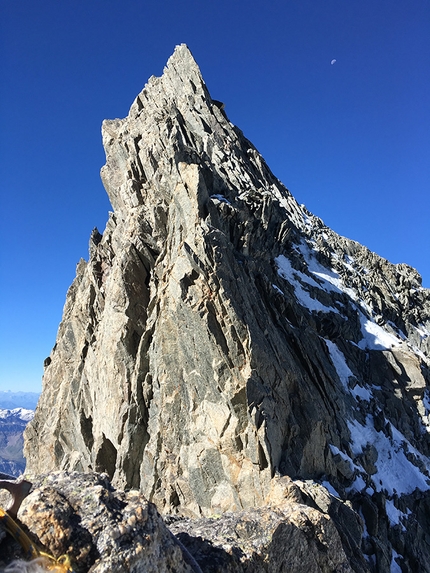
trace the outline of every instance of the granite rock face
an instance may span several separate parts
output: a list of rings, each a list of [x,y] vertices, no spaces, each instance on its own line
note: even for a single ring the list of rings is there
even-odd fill
[[[138,489],[164,513],[194,517],[264,506],[277,475],[323,483],[341,500],[348,500],[364,521],[360,549],[370,570],[384,572],[401,565],[403,571],[429,570],[430,447],[430,291],[423,288],[418,272],[404,264],[393,265],[354,241],[339,236],[299,204],[270,170],[259,153],[227,117],[222,104],[212,99],[187,46],[178,46],[160,78],[151,77],[124,119],[103,122],[103,140],[107,158],[101,175],[114,210],[102,235],[95,229],[91,235],[89,260],[78,263],[77,275],[68,293],[55,347],[46,362],[43,390],[34,419],[26,430],[25,453],[31,473],[44,473],[51,470],[104,471],[116,487]],[[341,536],[345,552],[349,540]]]

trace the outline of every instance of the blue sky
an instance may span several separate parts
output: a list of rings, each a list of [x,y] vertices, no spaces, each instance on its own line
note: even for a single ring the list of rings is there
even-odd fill
[[[96,225],[102,232],[110,206],[98,174],[105,160],[99,131],[103,118],[125,117],[132,102],[151,75],[160,75],[176,44],[187,43],[197,61],[213,98],[225,101],[227,115],[259,149],[273,171],[300,202],[340,234],[359,241],[394,263],[406,262],[422,273],[424,286],[430,287],[429,234],[430,204],[430,3],[426,0],[277,0],[266,3],[254,1],[153,0],[0,0],[0,178],[1,200],[0,258],[0,390],[40,391],[43,361],[54,344],[67,291],[80,258],[87,258],[89,234]]]

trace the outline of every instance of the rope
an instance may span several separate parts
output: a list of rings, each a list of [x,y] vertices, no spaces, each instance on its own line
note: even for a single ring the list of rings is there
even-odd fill
[[[73,573],[69,557],[67,555],[63,555],[56,559],[52,556],[38,549],[37,547],[29,538],[14,520],[0,507],[0,522],[8,533],[17,541],[18,541],[24,550],[25,558],[30,560],[42,558],[47,571],[53,571],[59,573]]]

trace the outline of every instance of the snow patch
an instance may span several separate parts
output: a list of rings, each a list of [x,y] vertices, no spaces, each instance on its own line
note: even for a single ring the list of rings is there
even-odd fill
[[[321,480],[321,485],[325,487],[331,495],[332,495],[338,498],[342,498],[341,497],[337,491],[327,480],[323,480],[322,482]]]
[[[349,378],[351,377],[356,378],[348,366],[344,354],[339,349],[336,344],[329,340],[324,339],[329,351],[330,357],[344,388],[355,396],[355,398],[360,398],[361,400],[368,401],[372,398],[372,393],[367,389],[358,384],[352,389],[349,388]]]
[[[321,289],[320,285],[319,285],[309,277],[297,270],[293,268],[289,260],[283,255],[281,255],[274,259],[278,269],[278,273],[281,277],[289,282],[293,286],[295,295],[300,305],[311,311],[328,313],[329,312],[334,312],[339,314],[338,310],[332,307],[328,307],[324,305],[316,299],[312,298],[309,292],[303,288],[303,286],[300,281]]]
[[[308,265],[308,270],[324,284],[318,286],[327,292],[344,293],[356,301],[357,297],[355,291],[345,286],[338,273],[333,269],[328,269],[320,263],[318,261],[307,244],[302,241],[298,247],[298,248]]]
[[[346,489],[347,493],[349,493],[352,491],[362,491],[367,488],[366,487],[366,483],[361,475],[357,475],[354,481],[349,488]]]
[[[312,230],[313,225],[312,224],[312,218],[305,212],[303,212],[303,222],[308,231]],[[300,207],[305,211],[306,208],[304,204],[301,204]]]
[[[426,388],[424,391],[421,401],[418,401],[418,411],[420,415],[421,419],[422,427],[422,434],[430,433],[430,391]]]
[[[403,570],[395,559],[403,559],[401,555],[399,555],[393,548],[392,551],[392,558],[390,566],[390,573],[402,573]]]
[[[419,324],[418,327],[415,327],[422,340],[423,340],[430,336],[430,332],[427,329],[423,324]]]
[[[372,393],[369,389],[362,387],[357,383],[353,389],[351,389],[351,393],[357,398],[359,398],[364,401],[368,401],[369,402],[372,398],[373,397]]]
[[[385,505],[387,515],[392,526],[400,525],[403,531],[407,531],[403,521],[407,520],[408,516],[411,512],[408,510],[409,513],[404,513],[397,508],[392,500],[387,499]]]
[[[387,321],[387,324],[393,328],[393,329],[397,334],[400,339],[404,341],[407,340],[407,337],[402,330],[395,325],[392,321]]]
[[[355,272],[354,270],[354,266],[356,263],[355,259],[348,255],[344,255],[344,266],[350,270],[351,272]]]
[[[332,444],[329,444],[329,447],[333,455],[339,455],[343,460],[347,462],[351,469],[351,470],[355,470],[357,472],[364,472],[363,466],[355,464],[351,458],[337,447]],[[364,486],[366,485],[365,483]]]
[[[15,408],[13,409],[0,409],[0,419],[17,418],[23,421],[28,422],[32,420],[34,416],[34,410],[30,410],[22,408]]]
[[[430,391],[427,389],[425,389],[422,400],[424,406],[426,410],[426,415],[429,415],[430,413]]]
[[[349,390],[348,384],[349,378],[353,376],[352,372],[347,365],[345,357],[342,352],[338,349],[337,345],[330,340],[324,339],[330,355],[331,360],[343,385],[346,390]]]
[[[337,308],[325,306],[319,301],[311,296],[309,292],[304,288],[305,284],[326,292],[344,293],[365,310],[367,306],[363,300],[359,299],[354,291],[344,285],[338,273],[333,269],[327,269],[317,261],[307,243],[301,242],[297,247],[307,264],[308,270],[313,277],[293,268],[289,259],[283,255],[278,256],[275,260],[278,270],[278,274],[293,286],[296,297],[300,304],[312,312],[333,312],[340,314]],[[386,350],[400,345],[403,333],[399,333],[398,337],[388,332],[364,315],[362,311],[357,308],[361,325],[362,339],[358,345],[361,349],[376,350]],[[358,388],[356,396],[365,400],[369,399],[369,393]],[[335,365],[341,363],[333,361]],[[420,330],[420,335],[425,332]]]
[[[363,338],[358,345],[361,349],[378,350],[388,350],[394,346],[398,346],[402,343],[392,334],[387,332],[381,327],[366,317],[365,317],[363,313],[359,311],[359,315],[361,326],[361,330]]]
[[[368,414],[365,427],[357,421],[346,421],[351,435],[351,449],[355,455],[360,455],[369,443],[376,448],[378,455],[375,465],[378,471],[371,478],[376,491],[385,490],[391,497],[395,492],[399,495],[412,493],[416,489],[423,491],[430,489],[430,480],[406,456],[405,451],[414,457],[429,470],[429,461],[417,451],[394,426],[390,424],[392,438],[387,437],[383,432],[375,430],[372,417]]]

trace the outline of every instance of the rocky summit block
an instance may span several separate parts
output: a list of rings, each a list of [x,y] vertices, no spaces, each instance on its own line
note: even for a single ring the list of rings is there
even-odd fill
[[[325,484],[336,497],[351,504],[364,521],[359,550],[370,571],[387,572],[400,567],[403,572],[429,571],[430,405],[430,291],[422,288],[420,274],[405,264],[393,265],[354,241],[339,236],[294,199],[239,129],[228,120],[223,104],[212,99],[189,49],[178,45],[160,78],[151,77],[124,119],[103,122],[103,139],[107,159],[101,175],[114,210],[102,235],[95,229],[91,235],[89,260],[79,262],[76,277],[68,292],[56,343],[46,363],[43,390],[34,419],[26,430],[25,454],[32,474],[55,470],[107,472],[115,487],[138,489],[164,513],[198,518],[264,506],[276,475]],[[348,551],[348,537],[341,534],[343,548]]]

